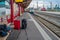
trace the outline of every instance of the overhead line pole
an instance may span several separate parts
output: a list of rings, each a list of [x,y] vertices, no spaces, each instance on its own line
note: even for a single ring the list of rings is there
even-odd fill
[[[37,2],[37,10],[38,8],[38,0]]]

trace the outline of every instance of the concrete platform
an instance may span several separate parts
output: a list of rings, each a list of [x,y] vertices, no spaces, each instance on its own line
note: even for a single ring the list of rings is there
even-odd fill
[[[19,18],[18,19],[18,20],[22,20],[23,18],[27,19],[27,29],[25,30],[12,30],[11,34],[10,35],[7,39],[8,40],[54,40],[47,34],[48,33],[44,31],[47,29],[43,29],[32,17],[29,13],[25,13]],[[54,39],[59,40],[57,38]],[[54,38],[54,37],[53,36],[53,38]]]

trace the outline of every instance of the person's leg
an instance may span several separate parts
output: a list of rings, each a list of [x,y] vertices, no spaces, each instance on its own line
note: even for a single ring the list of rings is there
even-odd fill
[[[6,30],[8,32],[12,31],[11,30],[11,27],[7,27]]]

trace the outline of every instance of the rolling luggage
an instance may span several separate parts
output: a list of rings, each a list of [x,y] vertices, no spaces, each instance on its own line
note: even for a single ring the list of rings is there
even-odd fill
[[[27,20],[26,19],[22,19],[22,29],[26,29],[27,27]]]
[[[14,20],[14,29],[19,30],[20,30],[20,20]]]

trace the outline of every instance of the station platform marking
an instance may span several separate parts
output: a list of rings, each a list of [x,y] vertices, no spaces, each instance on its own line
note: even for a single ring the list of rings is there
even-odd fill
[[[31,14],[28,13],[29,17],[30,16],[34,23],[37,28],[45,40],[52,40],[50,37],[41,27],[34,19],[31,15]]]
[[[31,19],[27,19],[27,21],[34,21]]]

